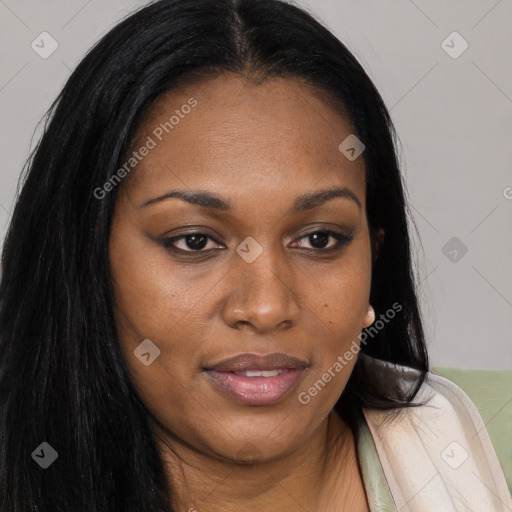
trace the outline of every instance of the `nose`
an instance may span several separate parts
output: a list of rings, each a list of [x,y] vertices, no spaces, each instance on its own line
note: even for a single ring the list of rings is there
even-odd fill
[[[287,329],[296,324],[300,311],[300,297],[298,296],[292,273],[286,267],[286,263],[278,260],[278,256],[272,256],[269,251],[264,251],[254,262],[248,263],[241,259],[235,264],[239,267],[233,273],[233,284],[223,307],[222,314],[223,320],[229,327],[237,329],[251,329],[259,333],[266,333],[274,331]]]

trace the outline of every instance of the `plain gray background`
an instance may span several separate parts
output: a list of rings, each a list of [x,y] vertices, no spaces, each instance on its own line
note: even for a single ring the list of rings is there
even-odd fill
[[[510,66],[512,51],[512,0],[318,0],[298,2],[332,30],[352,51],[372,78],[387,104],[401,140],[403,169],[413,215],[420,234],[423,251],[415,238],[418,267],[422,277],[420,291],[432,365],[463,368],[512,369],[512,337],[510,331],[512,316],[512,143],[512,75]],[[0,108],[2,113],[0,131],[0,241],[4,238],[13,205],[19,173],[36,139],[32,140],[36,126],[76,65],[90,46],[133,9],[146,3],[129,0],[46,0],[0,0]],[[42,59],[30,45],[43,32],[48,32],[58,42],[58,48],[48,59]]]

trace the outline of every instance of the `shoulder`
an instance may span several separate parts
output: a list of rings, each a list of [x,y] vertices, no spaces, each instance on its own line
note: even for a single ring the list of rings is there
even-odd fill
[[[512,502],[504,475],[480,414],[467,395],[455,383],[429,372],[413,402],[420,405],[401,409],[381,410],[362,409],[374,441],[387,481],[400,512],[411,512],[437,509],[444,512],[473,510],[500,511],[511,510]]]

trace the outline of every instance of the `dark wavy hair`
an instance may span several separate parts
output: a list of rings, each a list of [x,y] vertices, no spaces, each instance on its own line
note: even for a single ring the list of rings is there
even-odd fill
[[[22,183],[3,248],[0,290],[0,506],[1,512],[82,512],[171,511],[169,490],[158,451],[148,426],[148,411],[135,391],[116,336],[108,247],[111,222],[118,189],[99,201],[92,192],[110,179],[121,165],[142,120],[157,97],[168,90],[221,73],[234,73],[256,82],[275,77],[304,80],[350,120],[357,136],[367,146],[363,154],[366,177],[366,209],[374,259],[370,299],[378,317],[397,302],[402,310],[365,343],[346,388],[335,407],[342,415],[355,406],[390,409],[409,406],[426,376],[428,364],[411,257],[406,196],[398,163],[396,135],[384,102],[365,71],[344,45],[305,10],[279,0],[161,0],[150,4],[127,17],[96,43],[77,67],[46,114],[44,133],[26,163],[20,179]],[[44,441],[58,452],[58,460],[44,471],[31,456]],[[395,364],[416,370],[407,391],[397,387],[401,371]],[[376,232],[381,227],[385,232],[384,242],[376,253]],[[378,360],[392,363],[384,373]]]

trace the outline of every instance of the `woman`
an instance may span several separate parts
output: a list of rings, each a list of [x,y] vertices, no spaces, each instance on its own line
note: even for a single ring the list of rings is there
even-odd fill
[[[51,108],[44,135],[30,162],[4,246],[0,294],[1,444],[0,481],[2,511],[195,511],[270,510],[344,511],[507,510],[510,498],[495,454],[475,408],[455,385],[428,372],[427,354],[411,262],[405,196],[395,153],[393,128],[382,99],[359,64],[341,43],[306,12],[279,0],[162,0],[145,7],[112,29],[84,58]]]

